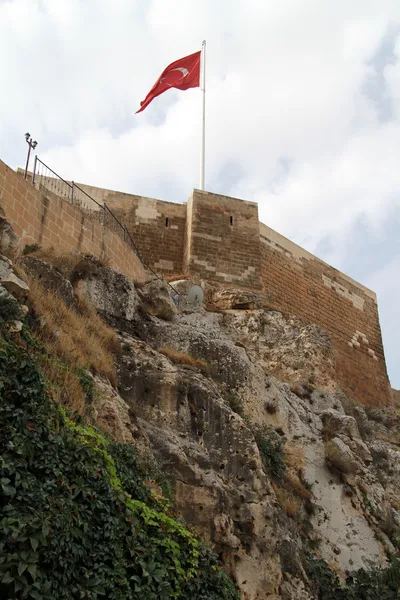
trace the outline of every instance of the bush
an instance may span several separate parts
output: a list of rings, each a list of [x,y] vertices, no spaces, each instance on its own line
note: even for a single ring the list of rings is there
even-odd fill
[[[23,249],[22,254],[24,255],[28,255],[32,253],[37,252],[40,250],[41,250],[41,246],[37,243],[32,243],[34,244],[26,244]]]
[[[231,390],[227,390],[225,393],[225,397],[227,398],[229,405],[232,411],[236,413],[242,417],[244,416],[244,411],[242,402],[238,395],[235,392]]]
[[[111,443],[92,428],[73,422],[61,408],[53,402],[35,362],[31,339],[24,334],[7,341],[0,337],[0,531],[0,599],[5,600],[51,600],[58,598],[69,600],[106,598],[110,600],[165,600],[190,597],[194,600],[239,600],[232,582],[218,569],[216,557],[178,520],[167,514],[145,488],[142,473],[133,448]]]
[[[255,439],[258,447],[265,472],[274,479],[278,481],[282,480],[286,467],[284,460],[285,455],[284,450],[285,441],[273,430],[260,430],[262,429],[254,431]]]
[[[348,576],[345,586],[341,586],[338,578],[335,572],[330,569],[325,561],[321,559],[317,559],[314,555],[309,555],[305,561],[305,568],[308,576],[311,581],[311,586],[318,600],[377,600],[398,600],[399,596],[400,582],[400,557],[397,555],[392,557],[390,561],[389,566],[385,569],[376,568],[370,571],[366,571],[361,569]]]
[[[300,498],[292,492],[281,486],[273,482],[273,488],[275,492],[278,502],[280,506],[288,516],[293,518],[298,515],[301,509],[302,504]]]
[[[18,319],[20,315],[20,306],[16,300],[6,293],[4,294],[0,294],[0,324],[10,321]]]

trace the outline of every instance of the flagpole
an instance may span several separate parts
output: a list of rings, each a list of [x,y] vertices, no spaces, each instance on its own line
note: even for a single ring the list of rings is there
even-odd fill
[[[201,62],[201,67],[200,82],[202,93],[202,122],[201,145],[200,175],[200,190],[204,190],[205,184],[205,103],[206,81],[206,42],[205,39],[202,43]]]

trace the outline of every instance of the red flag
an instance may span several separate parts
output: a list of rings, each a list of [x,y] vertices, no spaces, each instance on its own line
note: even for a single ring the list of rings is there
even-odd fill
[[[184,90],[200,86],[200,61],[201,51],[198,52],[178,60],[170,64],[163,72],[146,97],[141,103],[141,108],[136,112],[138,113],[144,110],[154,98],[158,96],[172,87],[177,89]]]

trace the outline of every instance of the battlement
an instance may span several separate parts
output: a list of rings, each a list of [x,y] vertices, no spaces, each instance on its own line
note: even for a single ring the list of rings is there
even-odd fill
[[[101,205],[105,203],[124,222],[135,241],[145,262],[156,271],[165,275],[189,274],[228,287],[241,287],[262,293],[278,308],[322,327],[330,336],[336,364],[336,380],[343,390],[350,393],[361,403],[367,405],[384,405],[392,402],[383,349],[376,296],[372,291],[319,259],[259,221],[256,203],[194,189],[187,203],[178,204],[80,184],[78,185]],[[111,265],[131,277],[143,277],[143,269],[136,257],[98,223],[93,223],[82,214],[68,214],[78,209],[48,194],[43,195],[0,162],[0,203],[20,236],[28,243],[39,242],[42,246],[55,245],[63,249],[77,249],[111,257]],[[19,197],[17,203],[13,189]],[[53,224],[57,232],[52,231]]]

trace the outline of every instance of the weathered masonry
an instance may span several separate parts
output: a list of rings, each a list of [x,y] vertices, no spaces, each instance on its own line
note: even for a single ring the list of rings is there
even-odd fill
[[[321,326],[331,337],[336,363],[336,378],[339,385],[364,405],[390,404],[391,396],[383,349],[376,296],[373,292],[317,258],[260,222],[256,203],[195,190],[186,204],[177,204],[103,189],[80,184],[82,188],[101,204],[105,202],[126,224],[144,259],[154,270],[165,275],[189,274],[230,287],[242,287],[260,292],[281,309]],[[87,219],[79,210],[48,194],[43,195],[0,162],[0,204],[19,235],[28,243],[38,242],[44,246],[54,245],[63,249],[76,249],[108,257],[113,267],[134,278],[143,278],[142,265],[117,236]]]
[[[98,220],[90,218],[76,206],[71,205],[49,191],[39,191],[0,160],[0,206],[17,234],[25,244],[32,244],[37,243],[43,247],[54,247],[62,251],[71,251],[76,250],[99,257],[107,261],[111,267],[123,273],[134,280],[142,281],[146,279],[146,273],[139,259],[129,246],[115,233],[109,229],[102,226]]]

